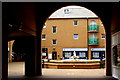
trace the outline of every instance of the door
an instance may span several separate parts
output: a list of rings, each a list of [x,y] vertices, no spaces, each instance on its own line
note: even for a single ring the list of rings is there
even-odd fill
[[[57,52],[52,52],[52,59],[55,60],[57,59]]]

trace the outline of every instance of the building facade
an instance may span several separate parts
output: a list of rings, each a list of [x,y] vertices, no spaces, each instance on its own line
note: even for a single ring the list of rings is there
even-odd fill
[[[74,6],[67,6],[69,7],[64,7],[58,10],[51,15],[46,21],[43,28],[41,38],[42,36],[41,44],[42,42],[42,50],[41,48],[42,55],[42,59],[46,59],[45,58],[56,60],[57,59],[61,59],[61,57],[64,57],[66,59],[68,59],[72,57],[73,56],[78,56],[79,59],[104,59],[105,57],[105,32],[104,27],[99,17],[94,14],[94,13],[83,7],[77,7],[79,6],[72,7]]]

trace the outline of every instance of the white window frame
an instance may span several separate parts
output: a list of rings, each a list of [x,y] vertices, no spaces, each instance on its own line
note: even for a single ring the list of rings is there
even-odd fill
[[[52,39],[52,45],[57,45],[57,39]],[[53,40],[56,40],[56,44],[53,44]]]
[[[74,26],[78,26],[78,20],[74,20],[73,23]],[[75,25],[75,21],[77,21],[77,25]]]
[[[46,40],[46,34],[42,34],[42,40]],[[45,38],[43,38],[43,35],[45,35]]]
[[[55,26],[52,26],[52,33],[54,34],[56,34],[57,33],[57,27]],[[53,27],[55,27],[56,28],[56,32],[54,33],[53,31]]]
[[[73,37],[75,39],[79,39],[79,35],[78,34],[74,34]],[[75,35],[77,35],[77,38],[75,38]]]

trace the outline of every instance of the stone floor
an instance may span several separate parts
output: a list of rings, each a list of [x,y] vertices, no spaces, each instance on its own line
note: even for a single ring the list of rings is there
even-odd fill
[[[24,74],[25,71],[24,66],[25,66],[24,62],[11,62],[13,63],[9,63],[8,70],[9,80],[20,80],[18,79],[22,80],[20,79],[27,80],[32,80],[30,79],[34,80],[38,79],[39,80],[43,79],[41,80],[49,80],[47,79],[55,80],[57,79],[66,80],[64,79],[73,80],[71,79],[76,80],[89,80],[87,79],[92,80],[117,80],[113,78],[108,76],[105,76],[106,72],[105,68],[103,69],[42,69],[42,76],[32,77],[25,77]]]

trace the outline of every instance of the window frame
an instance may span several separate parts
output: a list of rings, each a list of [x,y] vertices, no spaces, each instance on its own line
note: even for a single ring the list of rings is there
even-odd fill
[[[53,45],[57,45],[57,39],[52,39],[52,46]],[[56,44],[54,44],[54,41],[53,40],[56,40]]]
[[[75,40],[78,39],[79,39],[79,35],[78,34],[74,34],[73,37]],[[77,38],[75,38],[75,35],[77,35]]]
[[[92,57],[95,58],[100,58],[100,53],[98,52],[92,52]],[[96,55],[97,55],[97,56],[96,57]]]
[[[105,34],[102,33],[101,35],[101,39],[105,39],[106,35],[105,37]],[[102,37],[104,34],[104,38]],[[103,35],[102,36],[102,34],[103,34]]]
[[[84,52],[79,52],[79,56],[81,57],[86,57],[86,53]],[[83,55],[84,53],[84,56]],[[81,56],[81,55],[82,55],[83,56]]]
[[[89,38],[97,38],[97,35],[94,33],[93,33],[89,35]]]
[[[74,19],[73,24],[74,26],[78,26],[78,22],[78,20],[75,20]],[[75,21],[77,22],[77,24],[75,24]]]
[[[57,27],[56,26],[52,26],[52,32],[53,34],[57,33]],[[55,27],[55,31],[54,33],[54,29]]]
[[[42,40],[46,40],[46,34],[42,34]],[[43,35],[45,35],[45,38],[43,38]]]
[[[90,21],[90,25],[97,25],[97,22],[95,20],[91,20],[93,21]]]

